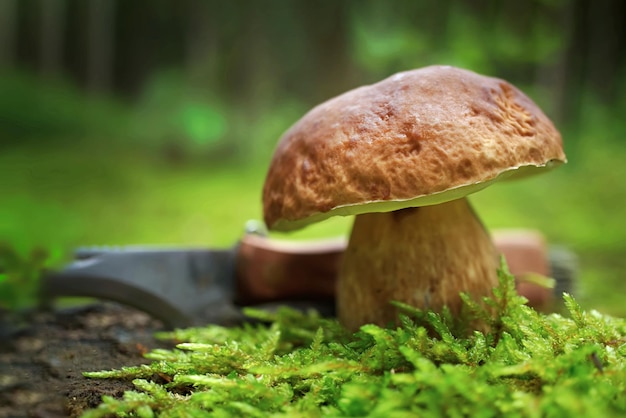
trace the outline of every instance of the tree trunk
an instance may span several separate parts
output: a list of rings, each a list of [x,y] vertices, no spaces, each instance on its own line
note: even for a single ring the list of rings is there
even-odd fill
[[[586,71],[591,86],[599,95],[603,99],[609,102],[617,97],[615,86],[622,52],[620,42],[624,33],[624,20],[623,16],[625,9],[622,1],[608,0],[593,0],[587,6],[587,15],[589,31],[589,48],[587,52]]]
[[[17,0],[2,0],[0,3],[0,70],[13,67],[15,62],[16,48],[16,34]]]
[[[558,6],[558,14],[559,16],[555,22],[560,29],[561,44],[552,62],[538,64],[536,70],[536,82],[550,92],[551,99],[548,111],[551,118],[557,125],[561,125],[567,120],[569,107],[567,102],[568,98],[567,90],[569,86],[568,83],[568,75],[571,70],[571,61],[568,54],[568,47],[572,42],[574,38],[575,22],[575,13],[574,8],[570,5]]]
[[[113,72],[114,27],[115,23],[114,17],[115,7],[115,2],[112,0],[89,0],[87,13],[88,27],[88,40],[87,55],[88,59],[87,68],[87,84],[90,91],[95,93],[100,92],[108,92],[111,87]]]
[[[203,0],[189,0],[186,4],[186,13],[187,15],[184,41],[185,57],[184,67],[188,82],[193,86],[198,86],[202,88],[213,87],[217,76],[217,60],[219,59],[217,22],[215,16],[212,12],[210,4]]]
[[[66,4],[65,0],[40,0],[41,12],[40,41],[39,45],[40,57],[40,72],[45,76],[55,76],[61,74],[63,61],[65,17]]]

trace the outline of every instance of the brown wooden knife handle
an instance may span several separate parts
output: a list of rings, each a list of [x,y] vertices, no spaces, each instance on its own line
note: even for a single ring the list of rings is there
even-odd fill
[[[336,278],[341,258],[347,244],[345,239],[335,239],[303,242],[274,240],[255,235],[245,235],[240,244],[236,264],[238,292],[237,303],[244,304],[266,303],[281,300],[334,300]]]
[[[246,235],[241,241],[237,259],[237,280],[238,292],[237,303],[245,305],[290,300],[333,300],[335,293],[335,283],[342,255],[348,242],[344,239],[336,239],[310,242],[281,241],[254,235]],[[495,231],[494,242],[499,253],[503,254],[508,262],[510,271],[518,278],[517,286],[520,293],[529,299],[529,304],[538,309],[549,310],[554,296],[551,290],[523,280],[524,275],[531,273],[548,276],[550,272],[547,247],[541,234],[531,230],[514,230],[510,231]]]
[[[528,299],[528,305],[540,311],[548,312],[554,310],[555,294],[554,290],[526,280],[526,276],[534,274],[548,277],[552,275],[548,247],[542,234],[534,230],[523,230],[497,230],[493,232],[493,241],[499,253],[505,256],[510,272],[516,277],[516,286],[518,293]]]

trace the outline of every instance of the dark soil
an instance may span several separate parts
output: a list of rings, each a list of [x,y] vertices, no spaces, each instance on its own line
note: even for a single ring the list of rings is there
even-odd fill
[[[121,396],[124,391],[132,388],[132,382],[112,379],[87,379],[81,372],[113,369],[147,362],[142,356],[147,350],[168,345],[153,338],[153,332],[162,329],[162,324],[143,313],[113,304],[95,304],[52,313],[33,313],[22,319],[22,325],[16,325],[16,319],[10,320],[0,312],[0,417],[77,417],[85,410],[98,406],[103,395]]]

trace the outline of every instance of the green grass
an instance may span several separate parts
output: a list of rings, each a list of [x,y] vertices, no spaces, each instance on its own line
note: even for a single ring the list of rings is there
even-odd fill
[[[87,377],[131,379],[136,388],[119,399],[106,396],[99,407],[84,414],[85,418],[109,416],[187,416],[320,417],[324,416],[421,417],[460,416],[493,417],[558,417],[573,416],[602,417],[626,414],[626,321],[585,311],[569,296],[564,297],[569,315],[543,315],[524,305],[525,300],[515,294],[513,277],[501,271],[500,285],[485,302],[488,309],[466,298],[464,320],[453,319],[450,313],[422,312],[400,304],[401,324],[396,329],[365,325],[353,335],[341,328],[334,320],[322,319],[314,313],[303,314],[286,309],[274,313],[247,311],[255,318],[272,322],[270,326],[248,324],[238,328],[209,327],[174,331],[161,336],[180,342],[174,350],[155,350],[147,354],[152,364],[118,370],[86,373]],[[489,332],[474,331],[466,325],[475,321],[488,325]]]
[[[222,244],[235,239],[238,231],[229,232],[222,225],[234,225],[249,217],[258,216],[258,204],[252,195],[260,182],[251,171],[199,166],[181,167],[142,154],[137,150],[120,148],[102,149],[79,145],[59,149],[41,148],[13,149],[3,154],[0,160],[3,178],[13,178],[2,188],[11,199],[1,209],[6,233],[12,241],[29,240],[34,244],[73,246],[82,243],[109,244],[137,242]]]

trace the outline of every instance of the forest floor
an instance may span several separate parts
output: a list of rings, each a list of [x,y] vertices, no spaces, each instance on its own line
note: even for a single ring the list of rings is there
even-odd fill
[[[82,372],[105,370],[146,363],[142,355],[150,349],[168,346],[167,342],[157,341],[153,336],[154,332],[162,329],[162,324],[143,313],[114,304],[93,304],[85,306],[51,312],[32,312],[19,327],[7,317],[0,325],[0,411],[0,417],[39,417],[44,418],[80,416],[83,411],[98,406],[103,395],[120,396],[123,392],[132,388],[132,382],[112,379],[99,380],[83,377]]]

